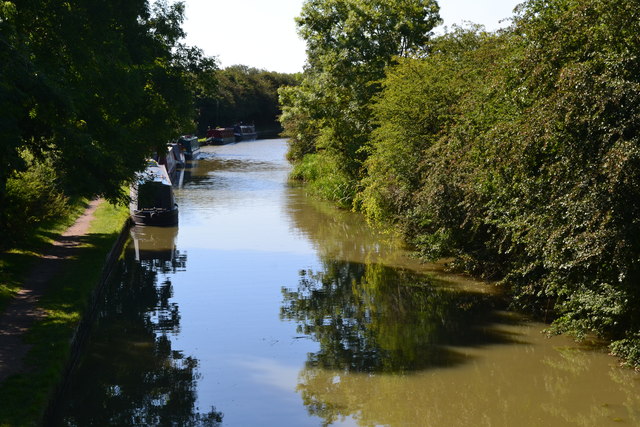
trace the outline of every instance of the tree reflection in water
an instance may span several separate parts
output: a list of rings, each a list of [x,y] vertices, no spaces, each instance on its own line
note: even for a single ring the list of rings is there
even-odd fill
[[[384,265],[325,260],[322,272],[301,271],[297,290],[282,288],[284,300],[281,309],[281,318],[298,322],[297,333],[310,336],[320,344],[319,350],[308,355],[298,388],[310,413],[324,418],[327,423],[335,421],[338,415],[348,416],[340,405],[325,396],[340,394],[340,390],[351,374],[406,374],[431,368],[452,366],[469,361],[469,357],[452,350],[452,346],[474,346],[512,342],[509,336],[489,326],[505,321],[499,314],[504,302],[494,295],[456,290],[423,274],[406,269],[391,268]]]
[[[201,413],[196,406],[197,360],[171,348],[170,334],[179,332],[180,318],[178,306],[170,301],[173,292],[171,280],[167,276],[159,283],[159,274],[178,271],[186,268],[186,254],[180,254],[171,243],[163,249],[140,251],[137,245],[126,252],[125,260],[121,263],[106,291],[83,358],[73,375],[60,412],[60,424],[73,426],[92,425],[200,425],[215,426],[221,423],[223,415],[212,407],[208,413]]]
[[[508,338],[486,327],[497,320],[496,310],[502,305],[498,298],[489,294],[460,292],[436,283],[426,275],[403,269],[398,269],[376,264],[367,264],[339,261],[325,262],[325,270],[320,273],[302,270],[297,290],[282,289],[284,300],[281,309],[281,318],[298,322],[297,332],[311,336],[320,343],[320,351],[308,355],[307,366],[356,372],[371,372],[402,373],[434,367],[450,366],[462,362],[456,354],[446,348],[451,345],[474,345],[507,342]]]

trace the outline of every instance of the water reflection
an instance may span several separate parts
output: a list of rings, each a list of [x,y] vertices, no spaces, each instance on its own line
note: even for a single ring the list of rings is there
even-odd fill
[[[566,372],[546,369],[542,366],[528,366],[525,357],[505,359],[500,363],[480,364],[458,372],[452,369],[447,376],[427,371],[408,376],[355,374],[317,368],[307,368],[300,372],[298,389],[310,414],[321,416],[325,426],[351,418],[363,426],[385,425],[402,426],[510,426],[514,425],[533,426],[568,426],[639,425],[638,388],[629,375],[624,375],[624,382],[612,387],[610,379],[600,375],[602,366],[585,353],[574,352],[575,361],[588,366],[596,378],[585,381],[586,376],[579,376]],[[536,378],[528,369],[539,369],[543,374]],[[601,390],[593,392],[599,383]]]
[[[320,345],[320,351],[308,355],[307,368],[339,369],[346,372],[371,372],[402,373],[434,367],[452,366],[466,360],[446,346],[455,345],[469,346],[513,342],[509,336],[487,327],[498,320],[497,309],[503,305],[498,298],[487,294],[460,292],[437,283],[433,278],[405,269],[392,268],[379,264],[366,264],[332,260],[326,260],[322,272],[302,271],[297,290],[282,289],[284,300],[281,310],[281,318],[297,321],[297,333],[312,336]]]
[[[74,378],[64,419],[68,425],[217,425],[223,417],[227,426],[297,426],[338,425],[439,426],[640,425],[640,377],[632,371],[619,369],[606,354],[585,350],[564,337],[547,338],[539,331],[545,327],[503,310],[502,300],[489,284],[444,274],[438,266],[421,265],[396,246],[392,237],[373,232],[359,216],[307,198],[302,189],[287,185],[286,141],[275,140],[203,148],[203,159],[190,163],[176,196],[181,207],[180,229],[136,230],[119,277],[110,289],[88,353]]]
[[[507,312],[498,292],[488,284],[444,274],[438,266],[420,265],[398,249],[391,236],[377,234],[366,227],[358,216],[337,210],[323,203],[300,197],[294,188],[289,198],[286,211],[293,228],[312,242],[320,258],[320,267],[300,270],[297,286],[282,288],[281,319],[295,322],[298,339],[309,337],[320,345],[317,350],[308,352],[304,366],[299,372],[296,388],[309,414],[321,418],[323,425],[462,426],[561,425],[595,426],[627,424],[640,425],[640,381],[633,371],[618,369],[615,361],[603,353],[578,346],[566,337],[548,338],[540,332],[544,325],[533,323],[514,313]]]
[[[164,274],[186,269],[187,256],[175,249],[176,228],[144,228],[132,230],[132,243],[105,293],[94,329],[84,357],[73,376],[66,396],[62,400],[64,407],[59,409],[59,419],[52,424],[73,426],[100,425],[220,425],[223,415],[213,407],[203,414],[195,405],[197,397],[196,387],[199,376],[197,359],[172,349],[170,337],[180,331],[180,317],[178,305],[172,302],[173,289],[170,277]]]
[[[145,263],[151,261],[150,269],[156,269],[163,273],[186,269],[186,255],[182,255],[177,251],[175,242],[178,232],[178,227],[149,227],[133,226],[130,231],[136,261]]]
[[[472,426],[481,425],[512,425],[517,419],[523,425],[566,425],[597,426],[624,421],[636,424],[640,423],[640,401],[636,374],[606,364],[595,354],[580,349],[559,337],[559,342],[566,346],[555,348],[546,343],[544,335],[532,333],[533,326],[517,315],[502,311],[503,303],[497,296],[463,290],[410,270],[392,268],[382,265],[325,260],[321,272],[301,271],[297,289],[282,288],[281,319],[296,321],[298,334],[308,335],[319,343],[319,350],[308,353],[304,368],[299,372],[297,389],[310,415],[321,417],[324,425],[352,422],[365,426],[382,425]]]

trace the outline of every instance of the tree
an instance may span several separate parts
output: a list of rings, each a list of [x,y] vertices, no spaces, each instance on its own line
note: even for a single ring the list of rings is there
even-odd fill
[[[457,27],[432,41],[430,54],[425,58],[406,58],[388,69],[381,94],[375,98],[372,108],[377,126],[372,135],[366,167],[368,175],[362,179],[357,200],[369,219],[377,223],[393,223],[399,225],[410,241],[414,242],[423,253],[433,258],[471,253],[486,260],[497,260],[499,255],[484,244],[491,231],[487,222],[479,221],[486,196],[482,193],[491,191],[491,177],[483,175],[488,168],[483,164],[489,153],[481,135],[492,130],[500,120],[508,121],[514,114],[514,107],[503,93],[504,66],[514,55],[508,34],[499,35],[487,33],[480,25],[466,28]],[[503,137],[496,131],[496,139],[488,143],[503,143]]]
[[[368,104],[372,97],[379,92],[378,80],[383,77],[385,68],[398,56],[407,56],[419,51],[425,45],[432,29],[439,21],[437,4],[432,0],[408,0],[399,2],[388,0],[365,1],[359,0],[307,0],[303,6],[301,15],[297,20],[299,33],[307,44],[307,64],[302,83],[297,89],[286,89],[280,94],[283,105],[282,122],[291,139],[292,153],[309,154],[320,153],[318,165],[329,164],[334,166],[300,176],[305,179],[325,179],[327,174],[343,177],[337,187],[347,188],[333,197],[347,204],[353,195],[355,180],[359,175],[366,153],[362,150],[372,129]],[[291,154],[294,159],[300,154]],[[313,123],[305,127],[304,122]]]
[[[196,49],[188,49],[178,42],[185,35],[180,27],[184,12],[183,3],[168,4],[164,1],[155,2],[151,8],[146,0],[104,2],[96,0],[84,0],[68,3],[47,0],[43,1],[1,2],[0,10],[0,36],[2,63],[0,90],[2,94],[3,119],[0,131],[0,229],[4,235],[7,230],[7,180],[25,167],[23,152],[27,151],[36,158],[52,162],[57,175],[51,178],[64,193],[87,196],[101,195],[113,200],[121,199],[121,184],[130,179],[135,171],[142,168],[145,158],[155,150],[162,150],[169,139],[193,127],[193,82],[215,66]]]
[[[373,134],[370,158],[365,162],[369,175],[363,179],[359,200],[370,217],[401,224],[417,249],[431,257],[456,255],[458,265],[469,271],[496,278],[513,293],[516,304],[554,320],[554,329],[581,337],[590,332],[611,340],[613,351],[635,364],[640,364],[640,294],[637,284],[640,277],[638,217],[640,213],[640,153],[638,135],[640,120],[640,63],[634,52],[640,48],[639,5],[631,0],[612,3],[601,0],[530,0],[520,7],[510,28],[497,34],[455,32],[435,41],[429,55],[425,59],[404,60],[390,70],[382,83],[384,89],[373,107],[379,127]],[[405,131],[408,123],[416,123],[414,136]]]
[[[640,4],[629,0],[612,3],[601,0],[562,0],[550,1],[530,0],[517,17],[515,29],[521,38],[525,53],[518,65],[521,77],[516,87],[521,94],[526,127],[521,127],[514,145],[521,154],[518,162],[513,164],[513,181],[507,188],[512,197],[505,205],[514,215],[508,221],[502,216],[494,215],[504,229],[520,247],[520,257],[509,277],[524,301],[545,297],[553,299],[559,316],[555,323],[559,330],[572,332],[580,336],[591,331],[612,340],[614,351],[636,364],[640,363],[640,293],[637,284],[640,277],[638,217],[640,213],[640,140],[637,132],[640,126],[640,62],[634,52],[640,49],[639,25]],[[518,199],[531,201],[524,206]]]

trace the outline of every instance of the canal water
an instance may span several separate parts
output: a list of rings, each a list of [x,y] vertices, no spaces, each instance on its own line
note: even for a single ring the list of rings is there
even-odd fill
[[[640,377],[634,371],[618,368],[616,360],[600,350],[579,346],[564,337],[546,338],[540,325],[508,311],[491,285],[443,273],[437,265],[420,265],[399,247],[391,236],[370,230],[359,215],[339,210],[305,196],[304,190],[287,184],[286,140],[275,139],[204,148],[202,158],[192,163],[178,182],[176,197],[180,207],[179,228],[135,228],[122,262],[104,296],[91,336],[53,424],[70,426],[135,425],[311,426],[329,425],[366,426],[579,426],[640,425]]]

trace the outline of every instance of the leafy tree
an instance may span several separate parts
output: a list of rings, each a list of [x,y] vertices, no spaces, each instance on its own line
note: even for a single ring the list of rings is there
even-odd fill
[[[492,143],[502,143],[505,137],[496,125],[502,120],[509,121],[515,114],[513,103],[504,94],[504,85],[501,80],[505,74],[505,66],[515,54],[508,34],[498,35],[486,33],[482,27],[472,26],[468,28],[458,28],[432,41],[431,54],[425,59],[408,58],[391,68],[383,82],[383,90],[372,107],[378,127],[373,133],[367,163],[368,176],[362,180],[362,189],[357,199],[362,209],[373,222],[396,222],[424,254],[431,258],[466,254],[496,264],[501,254],[485,242],[495,234],[495,227],[483,220],[484,204],[491,196],[498,175],[485,164]]]
[[[282,92],[283,111],[282,120],[287,134],[291,139],[291,159],[318,152],[321,160],[315,164],[327,163],[337,166],[327,169],[331,175],[344,177],[338,187],[347,190],[335,192],[334,199],[341,199],[347,205],[355,189],[355,179],[359,174],[366,153],[362,150],[372,129],[368,104],[373,95],[380,91],[377,81],[383,77],[385,68],[393,62],[395,57],[409,55],[420,49],[427,41],[431,30],[439,21],[437,4],[431,0],[409,0],[400,2],[387,0],[366,1],[358,0],[309,0],[304,3],[301,15],[297,20],[300,35],[307,43],[307,66],[302,83],[297,89],[287,89]],[[324,168],[298,176],[307,180],[327,177]]]
[[[389,71],[373,109],[379,128],[374,132],[367,167],[369,175],[362,180],[361,205],[371,219],[399,223],[421,252],[431,257],[454,254],[463,268],[497,278],[513,292],[516,303],[554,319],[555,330],[583,336],[590,331],[611,340],[614,351],[635,364],[640,363],[639,266],[638,222],[640,190],[638,142],[640,67],[635,52],[640,46],[637,17],[640,12],[638,4],[630,0],[613,4],[601,0],[529,0],[518,9],[512,27],[497,34],[457,30],[436,40],[427,58],[404,60]],[[412,122],[415,135],[405,131]]]
[[[35,158],[50,161],[57,174],[50,179],[58,181],[66,193],[88,196],[102,195],[112,200],[121,198],[121,185],[143,166],[145,157],[155,150],[162,149],[167,140],[193,126],[193,97],[194,81],[206,82],[201,77],[215,65],[197,50],[187,48],[178,42],[185,35],[180,27],[184,12],[183,3],[168,4],[164,1],[154,2],[152,8],[146,0],[105,2],[96,0],[70,2],[40,1],[3,2],[0,8],[1,78],[3,117],[0,133],[0,230],[7,231],[6,182],[10,176],[26,166],[19,153],[28,150]]]
[[[533,299],[542,295],[555,299],[559,316],[556,323],[560,330],[571,331],[580,335],[592,331],[614,340],[614,347],[620,354],[630,356],[638,363],[640,327],[638,312],[640,294],[637,285],[640,276],[638,226],[640,191],[638,127],[640,123],[640,62],[634,53],[640,46],[638,14],[640,6],[634,1],[608,2],[599,0],[581,1],[537,1],[529,1],[516,20],[516,29],[523,43],[525,54],[519,64],[523,78],[517,87],[524,96],[522,102],[527,123],[514,142],[522,155],[514,170],[514,183],[509,188],[514,197],[505,206],[516,214],[510,222],[501,219],[505,229],[523,249],[510,279],[518,284],[518,293]],[[516,197],[530,202],[517,210]]]

